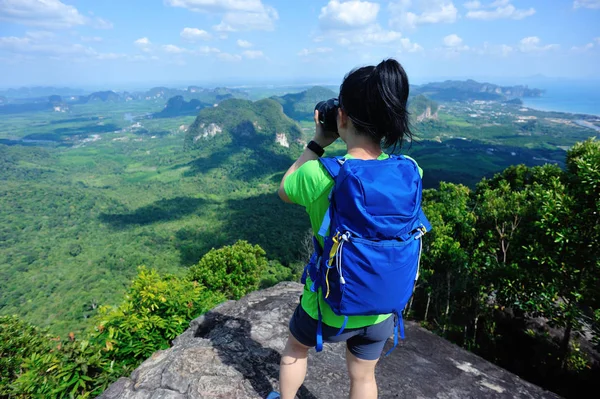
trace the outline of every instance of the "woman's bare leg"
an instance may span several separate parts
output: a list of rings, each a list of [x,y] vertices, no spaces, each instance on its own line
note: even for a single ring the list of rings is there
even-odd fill
[[[280,389],[281,399],[294,399],[298,390],[304,382],[307,370],[307,366],[308,350],[311,348],[302,344],[298,341],[290,334],[280,361]]]
[[[351,382],[350,393],[350,399],[378,399],[377,386],[375,378],[375,367],[378,361],[379,360],[363,360],[356,357],[347,349],[346,352],[346,359]]]

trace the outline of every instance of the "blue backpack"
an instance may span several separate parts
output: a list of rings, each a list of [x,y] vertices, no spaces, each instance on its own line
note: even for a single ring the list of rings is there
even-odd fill
[[[304,271],[302,282],[306,283],[307,273],[313,282],[311,289],[314,293],[321,289],[324,299],[336,315],[346,316],[337,336],[343,332],[349,316],[395,314],[394,349],[398,342],[398,327],[404,340],[404,330],[401,315],[412,294],[417,277],[422,246],[422,236],[432,228],[421,208],[422,196],[422,182],[416,162],[407,157],[391,155],[387,160],[367,160],[336,158],[321,158],[320,161],[335,182],[329,197],[330,204],[318,234],[324,238],[324,249],[313,236],[315,251]],[[323,344],[321,311],[319,307],[316,350],[321,352]]]

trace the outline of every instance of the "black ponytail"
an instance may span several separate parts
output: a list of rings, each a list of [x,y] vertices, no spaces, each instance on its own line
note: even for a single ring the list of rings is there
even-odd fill
[[[340,89],[340,104],[354,124],[360,134],[368,135],[374,142],[379,142],[386,148],[391,148],[393,153],[397,147],[401,148],[404,140],[412,141],[407,104],[409,92],[409,84],[407,76],[401,65],[394,59],[383,60],[379,65],[359,68],[352,71],[345,77]]]

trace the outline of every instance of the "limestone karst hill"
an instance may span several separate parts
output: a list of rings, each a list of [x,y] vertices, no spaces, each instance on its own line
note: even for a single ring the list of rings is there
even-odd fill
[[[99,399],[185,399],[200,398],[253,399],[264,398],[272,387],[276,387],[280,355],[285,343],[288,321],[302,292],[301,284],[285,282],[265,290],[254,292],[238,301],[229,301],[191,322],[189,329],[175,340],[172,348],[157,352],[133,372],[129,378],[120,378],[101,395]],[[559,398],[554,394],[544,390],[442,339],[412,323],[406,322],[406,341],[378,364],[379,398],[391,398]],[[298,396],[302,398],[342,398],[348,396],[348,381],[344,357],[345,347],[340,345],[326,345],[322,354],[310,353],[308,376]]]

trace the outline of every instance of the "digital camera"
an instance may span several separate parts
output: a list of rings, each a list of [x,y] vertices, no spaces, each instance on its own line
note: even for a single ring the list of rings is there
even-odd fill
[[[339,106],[339,101],[336,97],[328,100],[320,102],[316,104],[315,108],[318,112],[318,120],[321,125],[326,132],[334,133],[338,135],[337,123],[336,119]]]

